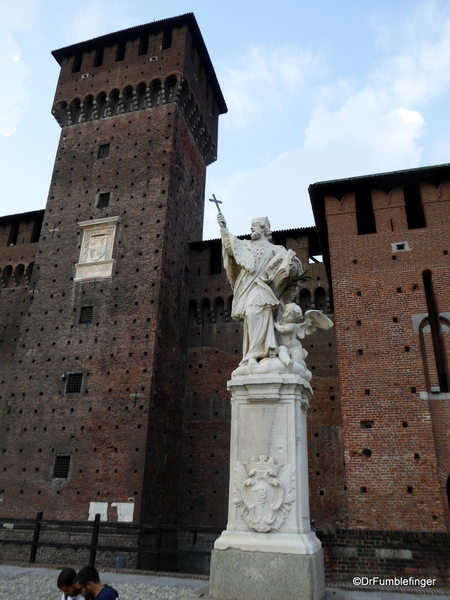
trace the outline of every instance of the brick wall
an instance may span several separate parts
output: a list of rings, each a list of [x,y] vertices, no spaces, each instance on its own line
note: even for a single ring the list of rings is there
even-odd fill
[[[428,314],[423,272],[431,270],[439,313],[449,312],[449,283],[448,246],[450,185],[445,181],[445,172],[440,167],[389,175],[397,179],[393,185],[387,175],[338,184],[325,184],[324,202],[334,299],[348,496],[349,526],[355,528],[422,531],[447,531],[448,501],[445,486],[450,473],[448,451],[449,414],[447,408],[448,400],[445,394],[436,394],[436,378],[432,379],[430,388],[426,381],[423,353],[418,323]],[[403,184],[410,184],[413,176],[423,204],[424,220],[420,227],[408,225]],[[373,206],[374,228],[372,233],[358,233],[357,207],[358,195],[369,188]],[[433,179],[433,185],[426,183],[428,177]],[[444,328],[442,340],[449,334]]]
[[[450,578],[448,559],[450,548],[450,535],[445,533],[368,530],[351,530],[340,529],[327,533],[317,532],[324,548],[325,571],[327,582],[350,581],[356,576],[372,578],[376,576],[382,578],[393,578],[397,577],[425,579],[436,579],[436,585],[448,585]]]

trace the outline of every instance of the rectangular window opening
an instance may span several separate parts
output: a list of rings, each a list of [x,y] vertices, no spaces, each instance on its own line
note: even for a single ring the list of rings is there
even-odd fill
[[[68,478],[71,459],[71,455],[56,455],[55,460],[53,474],[53,478],[67,479]]]
[[[80,313],[79,324],[88,324],[93,322],[93,306],[87,306],[85,307],[81,307]]]
[[[104,54],[104,49],[103,47],[96,49],[95,56],[93,66],[93,67],[97,67],[102,66]]]
[[[144,35],[140,38],[139,49],[139,57],[148,53],[148,44],[149,40],[148,35]]]
[[[405,203],[405,207],[408,229],[426,228],[425,218],[419,184],[411,184],[409,185],[404,185],[403,188]]]
[[[363,189],[355,191],[355,202],[357,226],[358,235],[362,235],[376,233],[376,225],[372,201],[371,189]]]
[[[109,207],[110,203],[110,192],[102,192],[104,193],[99,193],[98,197],[97,206],[99,208],[104,208]]]
[[[119,62],[124,60],[125,59],[126,47],[126,42],[124,41],[119,43],[117,47],[116,58],[116,62]]]
[[[100,159],[104,159],[109,157],[110,153],[110,145],[108,142],[107,144],[103,144],[99,145],[97,154],[97,158]]]
[[[74,57],[74,60],[72,68],[72,73],[80,72],[81,68],[82,60],[82,54],[79,54]]]
[[[66,394],[73,393],[79,393],[81,392],[83,377],[83,373],[71,373],[67,375]]]
[[[167,49],[171,48],[172,42],[172,29],[166,29],[168,30],[164,31],[163,38],[162,49]]]

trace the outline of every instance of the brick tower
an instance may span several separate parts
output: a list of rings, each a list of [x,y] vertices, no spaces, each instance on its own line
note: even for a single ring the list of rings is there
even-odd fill
[[[116,521],[119,513],[128,520],[145,521],[159,514],[177,519],[179,451],[185,344],[189,241],[201,239],[206,166],[216,158],[218,115],[227,111],[209,56],[193,14],[188,14],[107,35],[52,52],[61,69],[52,113],[62,128],[34,269],[35,286],[28,293],[13,363],[3,387],[4,414],[2,418],[2,516],[31,517],[40,509],[47,518],[85,519],[95,510]]]
[[[450,338],[450,282],[449,259],[450,199],[450,165],[432,167],[321,183],[311,186],[310,192],[328,271],[331,275],[334,300],[348,497],[349,528],[358,529],[450,532],[450,386],[448,357]]]

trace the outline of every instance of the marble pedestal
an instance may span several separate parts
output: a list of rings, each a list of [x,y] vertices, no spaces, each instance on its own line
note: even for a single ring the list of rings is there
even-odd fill
[[[320,541],[310,529],[307,456],[306,413],[312,392],[308,383],[298,375],[273,373],[235,377],[227,384],[232,396],[229,509],[227,528],[217,540],[212,554],[209,596],[219,600],[321,600],[324,594],[323,554]]]

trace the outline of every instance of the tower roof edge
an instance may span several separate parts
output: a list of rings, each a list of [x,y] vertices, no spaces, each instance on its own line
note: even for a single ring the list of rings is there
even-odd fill
[[[121,30],[81,42],[52,51],[52,54],[61,67],[64,58],[69,58],[76,53],[85,52],[90,52],[101,46],[111,46],[129,39],[135,39],[141,35],[146,34],[155,34],[169,27],[180,27],[187,25],[194,41],[215,94],[219,109],[219,114],[224,114],[228,110],[207,49],[202,35],[196,19],[193,13],[185,13],[185,14]]]

